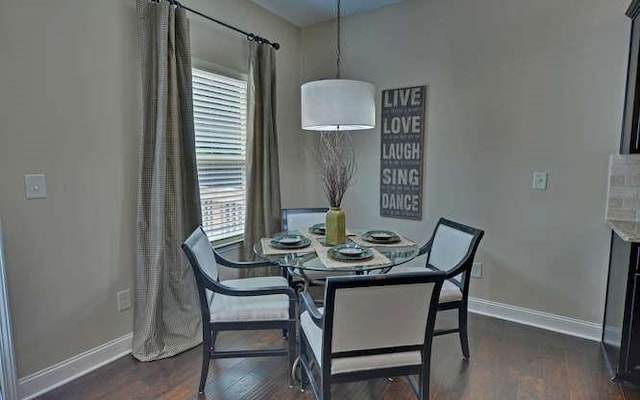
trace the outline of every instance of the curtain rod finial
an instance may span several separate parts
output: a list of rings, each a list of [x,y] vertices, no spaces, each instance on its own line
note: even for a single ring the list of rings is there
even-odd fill
[[[280,44],[276,42],[272,42],[264,38],[253,33],[247,33],[246,36],[248,41],[254,41],[261,44],[267,44],[272,46],[275,50],[279,50],[281,46],[280,45]]]

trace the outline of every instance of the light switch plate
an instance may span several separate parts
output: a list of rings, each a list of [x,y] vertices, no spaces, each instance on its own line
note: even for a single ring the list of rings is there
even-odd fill
[[[44,174],[29,174],[24,176],[25,186],[25,193],[26,199],[33,199],[46,198],[46,182]]]
[[[131,292],[129,288],[126,289],[121,291],[117,293],[117,305],[118,311],[123,311],[128,309],[131,308]]]
[[[532,189],[539,190],[547,190],[547,185],[548,173],[546,172],[533,172]]]
[[[476,278],[480,279],[483,277],[483,273],[482,268],[483,266],[481,262],[474,262],[472,266],[471,275],[472,278]]]

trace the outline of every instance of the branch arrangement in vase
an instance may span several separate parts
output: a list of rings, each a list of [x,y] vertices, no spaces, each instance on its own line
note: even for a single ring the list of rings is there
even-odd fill
[[[354,183],[354,178],[357,172],[356,154],[349,133],[344,131],[338,131],[334,132],[323,132],[319,135],[319,139],[315,146],[315,155],[316,167],[323,181],[325,193],[331,207],[340,207],[346,190]]]

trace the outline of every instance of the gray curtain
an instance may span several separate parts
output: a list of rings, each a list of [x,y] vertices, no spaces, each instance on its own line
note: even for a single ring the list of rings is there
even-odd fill
[[[189,29],[185,11],[172,6],[166,1],[154,2],[138,0],[137,5],[142,78],[142,117],[138,190],[137,227],[137,258],[133,353],[138,360],[149,361],[172,356],[201,343],[201,318],[194,276],[179,245],[201,221],[196,163],[195,158]]]
[[[250,42],[249,73],[247,88],[247,166],[246,175],[247,189],[246,200],[245,233],[243,251],[245,259],[252,258],[254,243],[262,237],[273,235],[281,229],[280,212],[281,208],[276,116],[275,50],[269,45]],[[277,269],[263,269],[243,270],[243,277],[278,273]]]

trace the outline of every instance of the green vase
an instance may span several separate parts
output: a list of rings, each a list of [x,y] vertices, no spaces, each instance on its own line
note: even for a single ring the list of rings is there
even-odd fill
[[[328,211],[326,215],[325,236],[326,244],[332,246],[345,243],[346,241],[346,225],[345,221],[346,219],[344,211],[339,207],[331,207]]]

